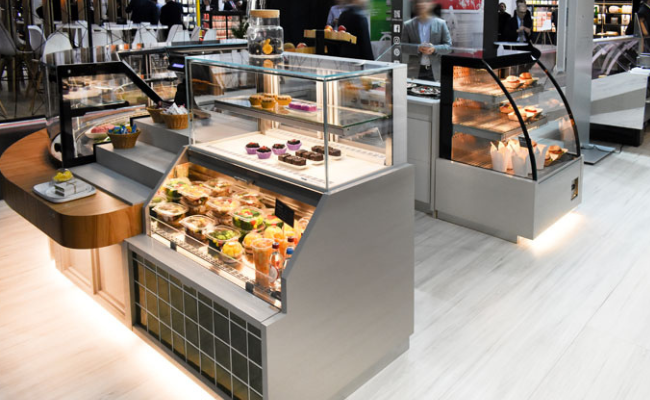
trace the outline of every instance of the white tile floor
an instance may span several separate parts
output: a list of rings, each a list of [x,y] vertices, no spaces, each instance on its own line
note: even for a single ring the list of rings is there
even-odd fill
[[[526,241],[516,245],[416,213],[416,322],[410,350],[352,395],[349,399],[479,399],[483,400],[528,399],[649,399],[650,395],[650,258],[648,251],[650,237],[650,137],[642,148],[626,148],[595,166],[585,166],[584,204],[534,242]],[[150,360],[163,360],[59,274],[47,259],[47,241],[38,231],[0,202],[0,399],[65,398],[201,398],[207,395],[167,362],[145,363]]]

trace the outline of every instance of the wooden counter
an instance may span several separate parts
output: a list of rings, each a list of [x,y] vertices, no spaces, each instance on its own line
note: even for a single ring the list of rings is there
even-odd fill
[[[75,249],[84,249],[99,248],[119,243],[142,232],[142,217],[141,212],[142,204],[130,205],[98,189],[96,195],[66,203],[57,204],[46,201],[33,193],[32,187],[37,184],[49,181],[57,170],[49,160],[48,150],[50,141],[46,131],[42,130],[30,135],[17,142],[4,152],[0,160],[0,181],[6,202],[10,207],[45,233],[55,241],[65,247]]]

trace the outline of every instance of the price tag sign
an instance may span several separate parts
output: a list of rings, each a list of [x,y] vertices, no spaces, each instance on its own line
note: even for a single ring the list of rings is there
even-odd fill
[[[294,210],[289,207],[289,206],[278,199],[276,199],[275,208],[275,216],[277,217],[285,223],[292,227],[294,224],[295,214]]]

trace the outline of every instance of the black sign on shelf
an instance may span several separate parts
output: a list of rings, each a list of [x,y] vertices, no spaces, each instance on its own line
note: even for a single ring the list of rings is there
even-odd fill
[[[293,227],[294,223],[295,214],[294,210],[280,200],[276,198],[275,209],[275,216],[277,217],[285,223],[292,227]]]

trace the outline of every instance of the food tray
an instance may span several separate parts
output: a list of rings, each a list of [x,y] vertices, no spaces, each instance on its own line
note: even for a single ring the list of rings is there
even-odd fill
[[[96,193],[95,187],[84,182],[83,183],[88,187],[82,191],[67,197],[62,197],[55,194],[55,189],[51,182],[46,182],[44,183],[38,184],[33,187],[33,191],[39,196],[50,202],[55,203],[63,203],[72,201],[83,198],[88,197]]]

